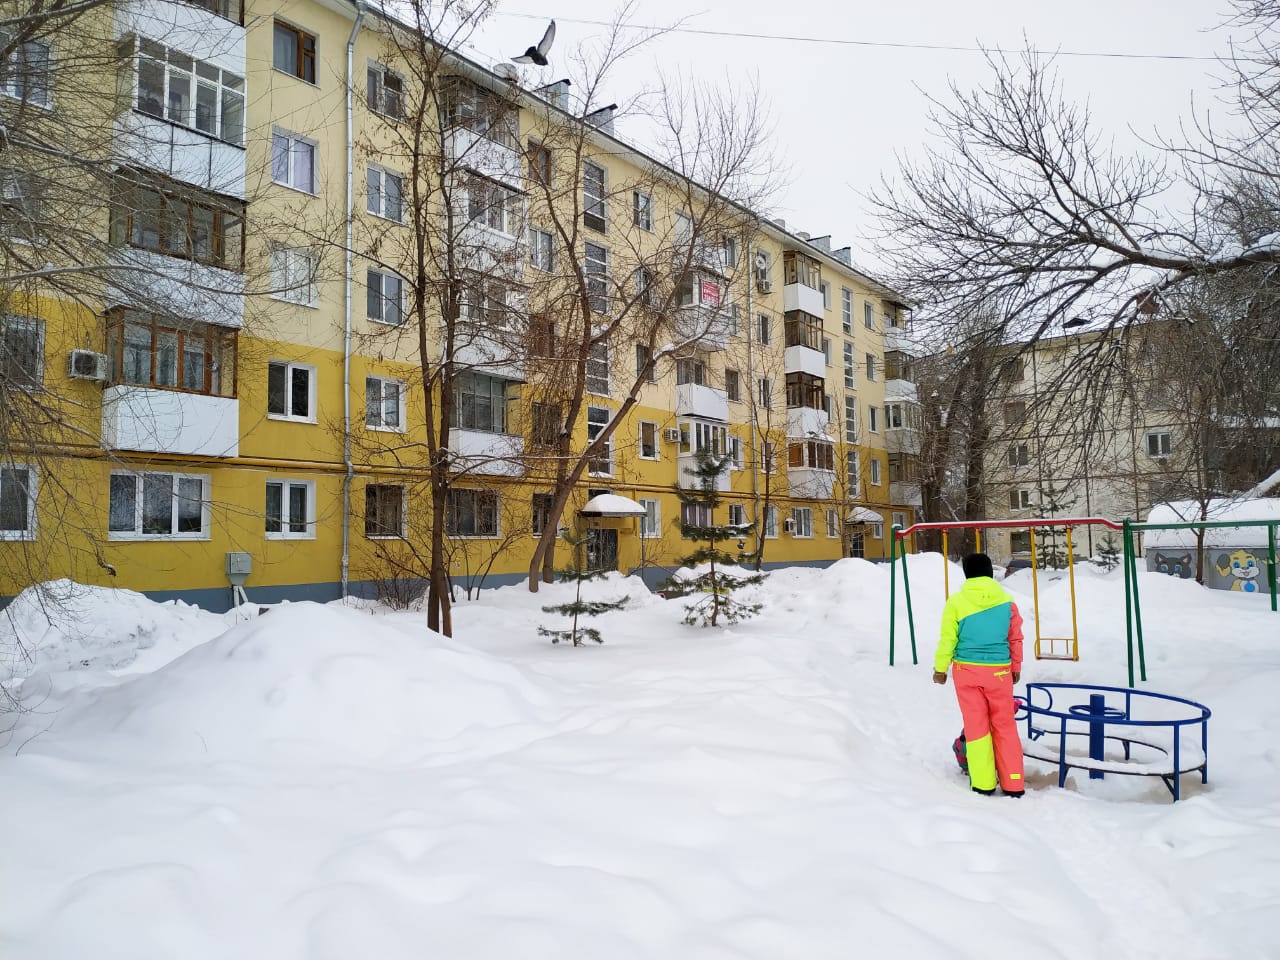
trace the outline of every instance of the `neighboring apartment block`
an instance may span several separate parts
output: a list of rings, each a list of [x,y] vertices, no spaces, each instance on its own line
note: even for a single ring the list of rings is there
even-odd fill
[[[131,0],[112,10],[116,111],[99,119],[111,136],[95,146],[114,173],[109,216],[92,224],[119,279],[81,298],[35,283],[8,291],[3,332],[7,389],[48,397],[49,430],[9,423],[8,464],[0,473],[4,597],[33,580],[66,576],[226,607],[229,562],[250,564],[245,588],[254,600],[328,599],[413,575],[423,550],[433,418],[442,406],[427,374],[448,354],[454,366],[446,534],[452,575],[502,583],[523,577],[547,514],[556,445],[565,435],[580,450],[620,417],[609,443],[592,458],[560,526],[587,534],[590,565],[608,570],[673,565],[691,546],[680,535],[681,505],[674,492],[699,449],[732,455],[723,483],[728,522],[755,525],[744,550],[763,542],[766,565],[886,557],[888,529],[917,519],[920,417],[903,298],[852,265],[848,251],[729,206],[707,227],[707,201],[654,160],[612,136],[609,109],[578,119],[561,110],[562,85],[531,92],[457,55],[442,59],[432,115],[454,190],[437,198],[404,149],[424,99],[411,50],[384,21],[337,0],[296,0],[267,7],[230,1]],[[421,263],[436,234],[411,229],[426,208],[466,244],[467,276],[446,293],[457,306],[456,325],[413,324],[415,291],[445,284]],[[588,309],[606,320],[668,296],[673,307],[636,339],[634,325],[591,347],[583,365],[564,364],[578,305],[562,293],[585,277]],[[61,109],[57,40],[41,53],[47,74],[36,95],[6,89],[11,99],[56,115]],[[643,517],[578,512],[604,491],[635,501]],[[579,417],[569,424],[559,395],[580,374],[586,391]]]

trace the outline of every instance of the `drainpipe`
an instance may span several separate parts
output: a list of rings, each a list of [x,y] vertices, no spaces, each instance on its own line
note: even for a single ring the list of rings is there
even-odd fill
[[[760,509],[758,485],[759,481],[759,462],[757,454],[757,440],[758,418],[755,401],[751,399],[756,388],[754,374],[754,354],[753,347],[754,335],[753,290],[755,282],[755,266],[752,254],[752,246],[749,242],[744,244],[748,271],[746,310],[746,327],[748,380],[745,387],[748,392],[749,409],[751,413],[750,448],[751,478],[751,487],[753,499],[753,525],[755,536],[755,550],[757,554],[761,548],[763,533],[763,518],[759,516]]]
[[[351,382],[350,378],[352,331],[353,221],[353,81],[354,46],[365,12],[363,5],[357,0],[355,5],[356,15],[346,48],[345,118],[345,151],[346,169],[345,192],[344,308],[343,375],[343,455],[344,471],[342,501],[341,595],[344,600],[349,596],[349,581],[351,508],[351,492],[353,473],[351,430]]]

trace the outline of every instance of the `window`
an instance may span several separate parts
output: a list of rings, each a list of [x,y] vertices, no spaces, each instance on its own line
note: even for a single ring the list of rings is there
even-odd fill
[[[879,413],[877,406],[869,406],[868,429],[870,433],[879,433],[878,413]]]
[[[638,191],[633,191],[633,224],[647,231],[651,231],[653,227],[652,206],[652,198],[649,193]]]
[[[655,422],[647,421],[639,421],[639,454],[642,459],[659,460],[658,427]]]
[[[830,284],[826,281],[820,281],[819,287],[823,300],[824,310],[829,310],[831,306],[831,291]]]
[[[603,233],[607,228],[606,172],[604,168],[589,161],[584,161],[582,170],[583,182],[583,222],[588,227]]]
[[[554,495],[548,492],[532,493],[530,512],[530,534],[536,537],[541,535],[550,521],[552,508],[554,503]]]
[[[369,429],[403,432],[405,428],[405,385],[403,381],[370,375],[366,377],[366,409],[365,424]]]
[[[395,274],[370,267],[367,271],[367,317],[371,321],[400,326],[404,321],[404,280]]]
[[[31,172],[11,169],[0,169],[0,234],[34,243],[40,238],[44,223],[42,198],[43,185]]]
[[[460,321],[499,330],[510,330],[522,305],[521,301],[512,288],[497,278],[468,271],[466,275],[466,286],[462,289],[459,304],[459,317]]]
[[[0,466],[0,540],[33,540],[37,539],[36,505],[37,501],[36,472],[34,468],[26,465]]]
[[[674,216],[674,238],[677,243],[687,243],[693,238],[693,220],[689,215],[683,212],[676,212]]]
[[[237,272],[244,271],[243,244],[244,236],[243,203],[214,196],[162,178],[130,171],[116,177],[111,216],[111,242]]]
[[[712,508],[705,502],[686,502],[681,504],[681,518],[682,534],[684,528],[693,528],[708,527],[712,525]]]
[[[380,64],[369,64],[367,74],[367,100],[370,110],[390,119],[399,120],[403,115],[404,94],[403,79]]]
[[[873,539],[883,540],[884,536],[884,531],[883,522],[876,522],[871,524],[871,531]]]
[[[765,512],[764,535],[767,538],[773,539],[778,537],[778,509],[776,505],[769,505]]]
[[[819,291],[821,282],[820,271],[820,265],[816,259],[797,252],[792,251],[784,253],[784,281],[786,285],[800,284]]]
[[[1020,357],[1015,357],[1008,361],[1004,369],[1005,378],[1010,382],[1020,382],[1025,380],[1025,360]]]
[[[900,429],[904,427],[906,423],[903,409],[904,405],[899,403],[893,403],[885,405],[885,413],[886,429]]]
[[[730,369],[726,369],[725,374],[725,390],[727,400],[731,402],[740,402],[742,398],[741,396],[740,377],[738,371]]]
[[[763,345],[770,345],[772,341],[771,324],[771,318],[765,314],[758,315],[757,342]]]
[[[831,367],[833,362],[832,353],[832,342],[829,338],[823,337],[821,342],[822,344],[822,350],[824,357],[824,362],[826,367]]]
[[[455,384],[454,428],[494,433],[507,433],[507,390],[509,381],[470,371],[458,373]]]
[[[1011,510],[1019,510],[1031,508],[1031,491],[1024,489],[1016,489],[1010,490],[1009,505]]]
[[[843,368],[844,384],[846,389],[856,389],[856,366],[854,344],[849,341],[845,341],[843,345]]]
[[[786,403],[789,408],[823,409],[824,397],[824,381],[818,377],[803,373],[787,373],[786,378]]]
[[[606,340],[591,346],[586,363],[585,385],[588,392],[602,396],[608,396],[610,392],[610,367],[609,346]]]
[[[443,126],[450,132],[455,128],[462,128],[470,131],[478,137],[514,150],[518,150],[518,116],[511,102],[457,75],[442,77],[441,92]],[[456,143],[457,149],[470,149],[466,143]]]
[[[239,146],[244,143],[245,78],[145,38],[127,39],[120,49],[123,57],[132,59],[136,48],[137,90],[136,109],[142,113],[199,131],[212,137]]]
[[[272,248],[270,255],[270,281],[272,298],[296,304],[315,307],[318,300],[317,278],[319,266],[319,257],[315,251],[295,248]]]
[[[770,379],[766,378],[761,378],[758,382],[758,394],[760,407],[766,410],[772,409],[772,383]]]
[[[635,271],[636,302],[646,306],[652,306],[655,281],[654,273],[647,268],[641,267]]]
[[[906,519],[906,514],[903,512],[893,512],[891,515],[892,526],[902,529],[906,529],[907,524]]]
[[[1168,431],[1150,431],[1145,434],[1145,443],[1148,456],[1154,458],[1170,457],[1172,450],[1172,434]]]
[[[876,326],[874,308],[871,302],[864,302],[864,325],[866,329],[874,330]]]
[[[544,449],[558,445],[563,424],[560,404],[556,403],[534,402],[531,406],[531,445]]]
[[[638,502],[646,511],[640,519],[640,537],[647,539],[661,538],[661,504],[659,500],[641,498]]]
[[[110,477],[109,508],[109,539],[149,538],[205,539],[209,536],[208,476],[165,473],[135,473],[113,472]]]
[[[266,485],[265,528],[267,539],[315,539],[314,481],[268,481]]]
[[[730,526],[742,528],[747,526],[745,506],[742,504],[730,504],[728,507],[728,522]]]
[[[1019,531],[1010,533],[1010,551],[1015,554],[1022,553],[1029,553],[1031,548],[1030,531]]]
[[[1024,467],[1030,464],[1029,449],[1026,444],[1020,444],[1018,445],[1011,445],[1008,449],[1008,465],[1012,467]]]
[[[550,186],[552,182],[552,160],[550,150],[543,145],[531,141],[528,146],[529,179],[544,186]]]
[[[587,436],[588,444],[592,443],[601,436],[610,420],[611,412],[608,408],[589,406],[587,412]],[[591,458],[588,464],[588,469],[592,474],[608,476],[612,474],[612,460],[611,441],[605,441],[600,451]]]
[[[1003,420],[1006,425],[1020,425],[1024,422],[1026,413],[1026,403],[1020,400],[1007,402],[1003,404]]]
[[[838,539],[840,536],[841,525],[840,521],[839,510],[834,508],[827,508],[825,512],[826,530],[826,536],[830,539]]]
[[[636,378],[642,378],[648,382],[653,383],[657,381],[656,368],[656,363],[653,359],[651,350],[647,345],[637,344],[635,349],[636,361]]]
[[[376,216],[399,223],[404,222],[404,198],[403,179],[400,175],[380,167],[370,164],[367,169],[367,211]]]
[[[405,535],[407,488],[396,484],[367,484],[365,488],[365,511],[364,522],[365,536],[370,539],[385,538],[399,538]]]
[[[676,381],[678,385],[689,384],[705,385],[705,366],[701,361],[692,359],[679,359],[676,363]]]
[[[880,459],[876,457],[869,458],[869,479],[872,486],[880,486],[882,482],[881,473],[881,463]]]
[[[803,441],[788,443],[788,466],[794,468],[814,469],[834,472],[835,467],[834,458],[834,444],[823,441]]]
[[[551,273],[554,269],[554,235],[549,231],[534,227],[530,232],[530,263],[533,268],[546,273]]]
[[[0,320],[0,376],[5,387],[38,387],[43,381],[43,322],[33,318],[10,316]]]
[[[555,331],[554,322],[548,317],[537,314],[530,316],[528,323],[528,337],[531,356],[542,357],[551,357],[555,355]]]
[[[238,24],[243,24],[243,12],[240,0],[187,0],[185,1],[196,7],[209,10],[214,14]]]
[[[45,42],[30,40],[13,46],[0,70],[2,74],[0,81],[0,93],[42,107],[51,107],[50,45]]]
[[[316,37],[290,25],[277,20],[274,24],[273,49],[273,68],[312,84],[316,83]]]
[[[467,185],[467,200],[468,220],[507,236],[519,236],[523,227],[523,200],[518,192],[494,181],[474,176]]]
[[[314,366],[275,361],[268,364],[268,417],[275,419],[285,419],[315,423],[315,386],[316,372]]]
[[[852,499],[858,498],[861,494],[861,482],[859,452],[855,450],[846,450],[846,480],[848,496]]]
[[[158,318],[128,310],[115,310],[108,314],[107,345],[112,382],[177,389],[188,392],[233,397],[236,391],[236,330],[203,323],[187,323],[171,318]]]
[[[731,469],[740,470],[744,468],[743,443],[742,439],[738,437],[730,436],[729,441],[728,453],[729,451]]]
[[[820,318],[798,310],[786,312],[784,319],[784,345],[788,347],[795,346],[804,346],[816,351],[822,348],[822,322]]]
[[[723,249],[722,260],[725,267],[731,269],[736,268],[738,261],[738,241],[736,237],[729,236],[725,236],[723,240],[722,251]]]
[[[874,354],[869,353],[865,355],[865,374],[868,382],[874,382],[876,379],[876,364]]]
[[[853,295],[850,289],[842,287],[841,294],[842,326],[842,331],[848,335],[852,335],[853,331]]]
[[[316,162],[317,146],[313,141],[285,131],[273,130],[271,168],[273,182],[310,194],[316,194]]]
[[[813,538],[813,517],[812,508],[804,507],[797,507],[792,509],[793,536],[800,538]]]
[[[762,447],[762,459],[761,464],[762,472],[769,473],[776,472],[779,466],[778,461],[776,445],[775,441],[764,441]]]
[[[608,277],[608,250],[602,246],[587,242],[585,246],[585,254],[584,267],[592,309],[599,313],[608,313],[610,304]]]
[[[853,443],[857,442],[858,436],[858,415],[857,400],[855,396],[846,395],[844,399],[844,429],[846,442]]]
[[[919,462],[914,456],[897,453],[891,453],[888,460],[889,468],[889,483],[917,483],[920,477]]]
[[[450,489],[446,505],[446,532],[449,536],[462,538],[471,537],[491,538],[499,536],[498,493],[494,491],[459,489]]]

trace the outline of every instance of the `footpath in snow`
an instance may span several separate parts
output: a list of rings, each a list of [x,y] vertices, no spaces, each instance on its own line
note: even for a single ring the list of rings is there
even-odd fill
[[[571,587],[494,590],[455,611],[455,639],[430,634],[419,615],[309,604],[283,605],[248,623],[119,591],[81,589],[47,610],[24,594],[0,620],[0,678],[27,709],[6,715],[0,759],[5,890],[0,899],[0,951],[7,960],[466,958],[470,960],[780,960],[784,958],[1228,958],[1280,956],[1275,923],[1280,914],[1280,620],[1259,598],[1203,590],[1193,583],[1142,573],[1149,687],[1210,705],[1211,784],[1187,776],[1176,806],[1158,779],[1072,776],[1062,791],[1051,768],[1030,762],[1026,799],[974,796],[949,753],[960,722],[953,691],[929,682],[941,596],[941,559],[928,555],[911,560],[921,665],[912,667],[903,629],[898,667],[887,667],[888,568],[850,559],[825,570],[777,571],[755,591],[764,608],[759,619],[718,632],[682,625],[682,608],[619,576],[591,587],[597,596],[632,595],[628,610],[599,619],[606,645],[572,649],[536,637],[541,605],[567,598]],[[1125,684],[1122,579],[1080,567],[1081,662],[1027,662],[1022,679]],[[1046,631],[1069,617],[1065,584],[1040,585]],[[1021,573],[1007,583],[1031,620],[1030,581]]]

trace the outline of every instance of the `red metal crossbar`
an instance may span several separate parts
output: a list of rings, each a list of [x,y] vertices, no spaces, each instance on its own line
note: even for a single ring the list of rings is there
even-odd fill
[[[1071,527],[1096,525],[1119,531],[1123,530],[1123,524],[1108,519],[1095,517],[1084,518],[1032,519],[1020,519],[969,521],[932,522],[916,523],[902,530],[895,530],[894,535],[898,540],[919,531],[930,530],[1016,528]]]

